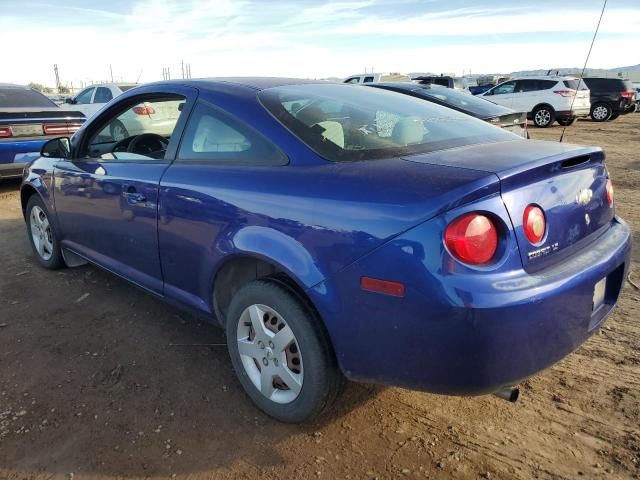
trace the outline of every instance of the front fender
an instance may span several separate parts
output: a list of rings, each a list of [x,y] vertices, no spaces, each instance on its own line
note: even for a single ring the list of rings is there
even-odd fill
[[[55,159],[40,157],[33,161],[26,167],[21,186],[21,201],[23,213],[26,215],[26,206],[29,198],[34,192],[40,196],[51,214],[50,217],[57,222],[57,218],[55,214],[55,205],[53,193],[54,179],[53,174]]]

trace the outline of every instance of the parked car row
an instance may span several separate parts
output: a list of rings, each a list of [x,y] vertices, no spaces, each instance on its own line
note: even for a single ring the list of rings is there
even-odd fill
[[[640,98],[633,84],[627,80],[612,78],[586,77],[582,82],[574,76],[545,75],[536,77],[532,76],[508,79],[499,78],[496,86],[486,84],[470,87],[463,78],[447,76],[421,76],[410,79],[407,75],[393,74],[401,80],[389,80],[390,77],[380,74],[367,74],[368,76],[356,76],[348,78],[344,83],[364,83],[371,84],[397,81],[440,86],[472,93],[496,104],[510,108],[517,112],[525,112],[537,127],[545,128],[557,121],[562,126],[571,125],[576,119],[590,116],[592,120],[598,122],[616,119],[618,116],[638,110],[638,102]],[[488,82],[496,76],[480,77],[484,82]]]

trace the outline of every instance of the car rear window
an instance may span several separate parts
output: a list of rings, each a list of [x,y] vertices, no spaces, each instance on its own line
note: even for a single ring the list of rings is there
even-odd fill
[[[31,89],[9,88],[0,88],[0,108],[22,108],[56,107],[55,103],[54,103],[45,96],[38,92]]]
[[[118,88],[123,92],[125,92],[130,89],[135,87],[139,85],[118,85]]]
[[[493,103],[481,98],[476,97],[467,93],[463,93],[452,89],[435,87],[433,88],[420,87],[412,90],[414,94],[427,99],[439,101],[470,113],[476,117],[485,118],[513,113],[513,111]]]
[[[324,158],[333,161],[349,161],[396,157],[418,153],[423,153],[472,144],[514,140],[520,138],[512,134],[498,129],[482,121],[448,108],[405,95],[371,87],[346,85],[310,84],[285,86],[265,89],[257,95],[267,110],[297,137]]]
[[[579,85],[580,85],[579,91],[580,90],[588,90],[588,88],[584,81],[580,81],[579,79],[573,79],[569,80],[564,80],[563,82],[565,86],[566,87],[570,89],[577,90]]]
[[[583,80],[588,85],[589,89],[597,91],[606,92],[620,92],[633,89],[631,82],[626,80],[615,78],[587,78]]]

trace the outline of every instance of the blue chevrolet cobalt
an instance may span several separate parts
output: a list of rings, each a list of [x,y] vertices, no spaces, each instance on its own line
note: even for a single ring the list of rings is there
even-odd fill
[[[93,263],[166,300],[225,328],[231,362],[247,395],[266,413],[284,422],[301,422],[329,408],[345,380],[381,383],[449,395],[475,395],[499,392],[513,397],[511,386],[562,359],[591,336],[615,307],[630,261],[630,229],[615,213],[614,193],[601,148],[527,140],[454,110],[394,92],[360,86],[263,78],[168,81],[131,89],[97,113],[73,137],[50,140],[25,172],[20,195],[29,238],[39,264],[50,269]],[[110,127],[134,108],[167,112],[171,123],[137,135],[113,139]]]

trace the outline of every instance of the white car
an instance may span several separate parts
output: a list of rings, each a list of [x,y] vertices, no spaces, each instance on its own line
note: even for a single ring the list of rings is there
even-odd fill
[[[525,77],[513,79],[502,83],[479,95],[492,102],[512,109],[516,111],[527,113],[527,118],[533,121],[536,126],[543,128],[550,126],[555,121],[564,126],[571,125],[577,118],[589,116],[590,110],[590,93],[585,84],[575,77],[561,76],[542,76],[538,77]]]
[[[411,78],[410,76],[398,73],[366,73],[362,74],[358,74],[350,76],[345,79],[343,83],[358,84],[366,83],[389,82],[411,82]]]
[[[100,84],[92,85],[84,89],[75,96],[71,98],[66,99],[64,104],[60,107],[66,110],[81,111],[88,119],[99,110],[107,103],[124,92],[138,85],[135,84],[119,84],[111,83],[109,84]]]
[[[168,102],[164,101],[151,103],[147,102],[135,106],[122,114],[115,120],[108,125],[108,131],[101,132],[101,136],[107,135],[116,142],[131,136],[152,132],[167,136],[171,134],[175,122],[179,115],[182,101]],[[137,84],[98,84],[86,88],[73,98],[67,99],[61,108],[68,110],[81,111],[88,119],[110,101],[130,89],[137,86]]]

